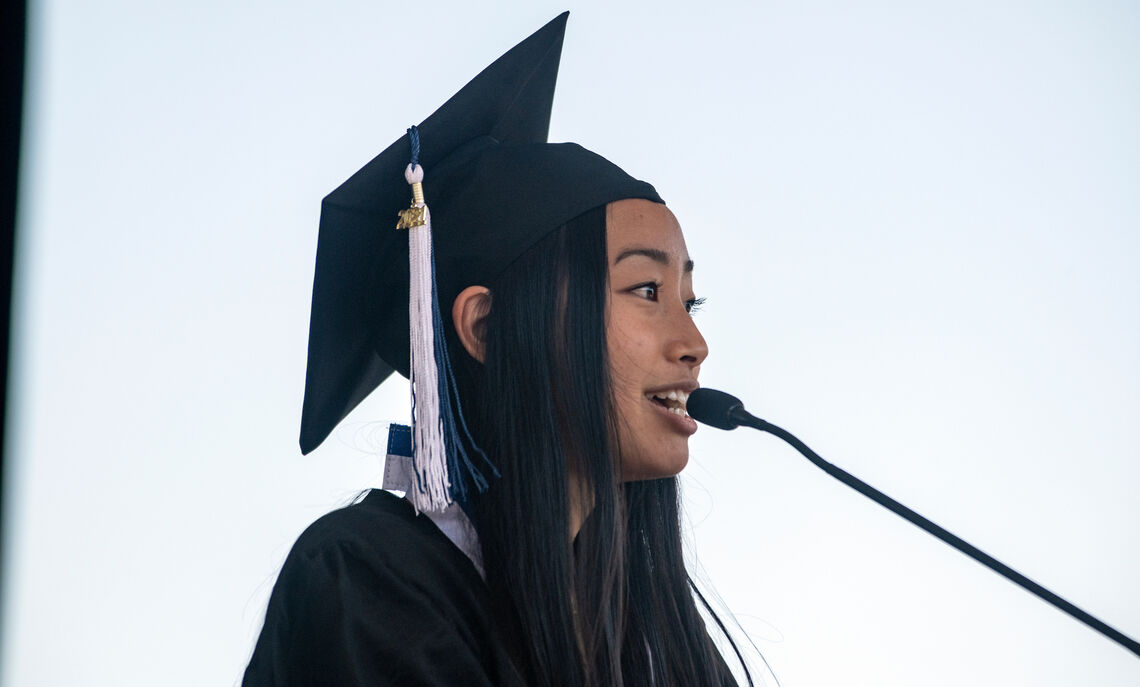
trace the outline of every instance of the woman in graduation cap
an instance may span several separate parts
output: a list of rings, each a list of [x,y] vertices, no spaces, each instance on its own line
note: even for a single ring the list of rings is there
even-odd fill
[[[319,519],[296,542],[275,585],[260,638],[245,674],[244,685],[724,685],[737,683],[710,637],[682,559],[676,474],[684,467],[695,423],[684,411],[708,348],[693,321],[692,265],[679,225],[653,188],[578,145],[545,142],[566,17],[564,13],[495,62],[418,127],[383,152],[323,200],[300,445],[305,453],[319,445],[343,417],[394,370],[412,379],[414,426],[391,428],[384,487],[406,492],[405,498],[375,489],[360,502]]]

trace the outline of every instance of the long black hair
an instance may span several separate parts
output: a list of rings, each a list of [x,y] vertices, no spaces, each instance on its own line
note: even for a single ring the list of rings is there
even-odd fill
[[[602,206],[577,217],[539,241],[489,284],[492,305],[482,324],[485,360],[477,362],[450,336],[460,392],[474,439],[497,466],[501,477],[474,500],[472,511],[482,547],[485,571],[497,621],[506,631],[518,664],[531,685],[730,685],[737,684],[713,643],[695,604],[693,587],[682,558],[677,478],[622,483],[617,414],[611,389],[606,340],[607,291],[606,208]],[[575,539],[570,541],[572,498],[590,510]]]

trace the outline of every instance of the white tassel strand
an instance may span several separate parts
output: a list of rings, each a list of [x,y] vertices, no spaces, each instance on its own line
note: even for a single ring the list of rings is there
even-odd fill
[[[434,355],[435,347],[432,304],[432,236],[430,214],[417,187],[413,186],[415,194],[414,206],[423,209],[423,225],[409,227],[409,266],[410,288],[409,300],[410,348],[410,374],[413,409],[413,435],[415,479],[408,494],[417,511],[442,511],[451,503],[446,452],[440,417],[439,374]],[[424,178],[423,167],[408,165],[404,175],[409,184],[421,184]]]

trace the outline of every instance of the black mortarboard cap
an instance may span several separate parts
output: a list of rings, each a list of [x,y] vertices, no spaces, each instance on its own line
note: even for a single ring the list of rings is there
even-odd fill
[[[651,185],[634,179],[607,160],[575,144],[546,144],[567,13],[563,13],[491,64],[419,126],[424,194],[431,209],[439,302],[448,317],[452,300],[466,286],[486,283],[549,232],[590,209],[628,197],[662,202]],[[409,342],[408,307],[408,232],[396,230],[397,213],[409,205],[410,191],[403,174],[411,153],[407,134],[387,148],[323,200],[317,250],[300,442],[303,454],[317,447],[349,412],[394,371],[408,376]]]

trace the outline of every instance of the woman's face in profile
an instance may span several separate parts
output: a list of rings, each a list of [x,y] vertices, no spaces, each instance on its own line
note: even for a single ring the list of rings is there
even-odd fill
[[[696,301],[692,283],[692,265],[680,226],[670,210],[663,205],[644,200],[630,199],[611,203],[607,209],[607,252],[609,268],[607,338],[619,428],[623,481],[651,479],[676,475],[688,461],[688,439],[696,430],[696,423],[685,412],[686,396],[696,388],[700,365],[707,355],[707,345],[689,314]]]

